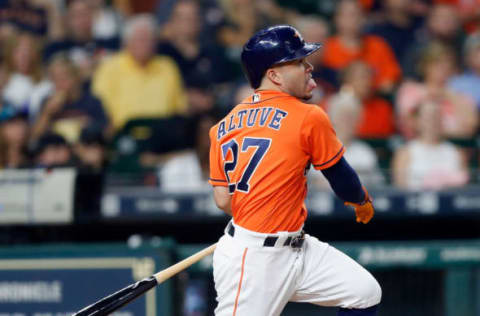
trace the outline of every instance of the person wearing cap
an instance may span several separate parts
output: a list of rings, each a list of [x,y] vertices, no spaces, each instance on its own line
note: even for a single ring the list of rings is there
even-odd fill
[[[80,135],[79,141],[72,147],[79,161],[79,164],[82,169],[94,172],[100,172],[104,169],[106,162],[106,141],[101,128],[91,124],[83,129]]]
[[[68,167],[72,167],[75,165],[72,151],[68,143],[61,135],[53,133],[48,133],[43,135],[34,143],[33,147],[34,163],[35,167],[44,168]]]
[[[15,108],[14,106],[3,104],[0,108],[0,168],[19,168],[28,166],[29,162],[29,158],[27,152],[27,146],[29,131],[27,112]]]
[[[232,217],[217,245],[213,258],[213,272],[218,304],[215,316],[239,315],[260,316],[278,316],[289,301],[339,307],[338,316],[374,316],[381,299],[381,288],[373,276],[356,262],[340,251],[303,231],[307,210],[304,201],[307,191],[306,174],[311,165],[325,176],[336,195],[355,210],[357,222],[367,224],[374,215],[372,200],[355,172],[343,157],[346,148],[337,137],[326,113],[318,106],[306,103],[316,85],[312,77],[313,67],[307,58],[321,48],[320,43],[307,43],[296,29],[288,25],[278,25],[258,31],[244,46],[241,57],[244,70],[254,92],[235,106],[231,112],[210,129],[210,182],[217,206]]]

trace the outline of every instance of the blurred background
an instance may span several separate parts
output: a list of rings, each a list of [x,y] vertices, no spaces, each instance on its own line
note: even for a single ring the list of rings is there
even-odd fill
[[[353,212],[333,195],[321,173],[310,170],[309,183],[307,232],[341,249],[372,271],[384,289],[380,316],[480,316],[480,145],[479,124],[480,94],[480,1],[476,0],[112,0],[0,0],[0,315],[67,315],[120,288],[160,270],[218,240],[229,218],[215,207],[208,182],[208,129],[252,92],[242,73],[239,58],[242,46],[257,29],[284,22],[297,27],[307,41],[322,42],[325,48],[310,58],[318,86],[309,102],[325,109],[347,150],[345,155],[375,199],[376,215],[368,225],[356,225]],[[208,258],[123,309],[117,315],[212,316],[215,303],[211,266]],[[282,315],[335,315],[335,310],[291,303]]]

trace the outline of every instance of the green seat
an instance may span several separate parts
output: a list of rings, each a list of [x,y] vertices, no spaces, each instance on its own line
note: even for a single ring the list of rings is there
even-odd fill
[[[108,170],[113,173],[134,173],[148,171],[149,169],[142,166],[139,160],[141,153],[148,152],[152,152],[158,154],[184,149],[191,146],[191,136],[189,130],[190,125],[187,118],[179,117],[174,117],[163,119],[141,118],[128,121],[124,127],[115,135],[111,144],[111,162]]]

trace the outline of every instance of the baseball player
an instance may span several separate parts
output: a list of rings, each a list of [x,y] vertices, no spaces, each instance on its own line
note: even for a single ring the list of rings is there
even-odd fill
[[[361,184],[356,173],[343,157],[344,147],[337,137],[326,114],[318,106],[306,104],[301,101],[310,98],[316,85],[311,76],[313,67],[305,58],[322,47],[317,43],[306,43],[297,30],[290,26],[280,25],[261,30],[245,44],[241,57],[245,72],[255,92],[239,104],[223,119],[210,130],[210,178],[217,206],[233,217],[219,241],[213,259],[214,278],[218,304],[214,315],[262,316],[280,315],[287,302],[305,302],[323,306],[340,306],[338,316],[374,315],[381,298],[381,288],[372,275],[352,259],[333,247],[303,232],[302,228],[307,216],[304,200],[307,192],[306,171],[310,165],[324,174],[337,196],[355,209],[357,222],[368,223],[374,214],[371,198]]]

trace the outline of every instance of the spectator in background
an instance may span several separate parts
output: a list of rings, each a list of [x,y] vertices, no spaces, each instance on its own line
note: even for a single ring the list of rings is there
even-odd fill
[[[404,77],[417,79],[421,76],[418,72],[417,66],[421,57],[422,53],[431,42],[440,42],[451,47],[456,51],[460,51],[462,47],[461,27],[457,11],[454,6],[447,4],[434,4],[429,11],[429,12],[423,27],[418,30],[415,34],[415,40],[407,49],[404,56],[404,59],[400,61],[403,69]]]
[[[216,121],[212,116],[205,114],[195,120],[196,124],[193,134],[195,138],[193,151],[189,151],[179,155],[175,156],[166,162],[161,168],[159,172],[160,184],[163,191],[170,192],[187,192],[209,190],[208,182],[209,174],[209,148],[210,144],[209,135],[209,131]]]
[[[58,1],[44,0],[5,0],[0,2],[0,29],[11,27],[12,29],[6,32],[9,33],[15,30],[32,33],[38,36],[47,37],[50,39],[55,39],[61,36],[62,29],[61,22],[61,10]],[[2,34],[4,30],[0,30],[0,34]]]
[[[367,35],[363,33],[363,29],[365,21],[365,16],[357,0],[340,0],[337,6],[335,18],[336,35],[328,39],[325,43],[325,47],[323,53],[323,64],[337,71],[345,67],[352,62],[358,60],[364,61],[372,67],[374,72],[374,88],[384,93],[391,93],[396,82],[400,79],[401,71],[394,54],[392,50],[386,42],[382,38],[372,35]]]
[[[107,53],[118,49],[119,41],[116,37],[106,39],[94,38],[94,10],[89,0],[73,0],[68,2],[68,7],[65,18],[66,28],[66,33],[63,39],[60,39],[51,43],[45,47],[44,58],[47,62],[55,55],[60,52],[66,53],[73,62],[79,67],[82,79],[85,81],[89,80],[95,68],[99,62]]]
[[[123,24],[123,16],[117,11],[109,5],[107,5],[105,0],[89,0],[91,4],[93,12],[93,18],[92,31],[94,39],[107,40],[114,38],[119,38],[121,33],[121,29]]]
[[[13,168],[26,167],[29,165],[29,161],[27,153],[27,147],[29,131],[29,127],[26,112],[20,111],[14,107],[3,105],[0,111],[0,168]]]
[[[361,61],[357,61],[349,65],[343,72],[343,83],[341,91],[347,91],[353,94],[362,104],[361,114],[357,125],[356,136],[363,138],[386,138],[391,136],[395,131],[395,127],[393,106],[387,101],[376,94],[373,85],[374,75],[369,65]],[[327,104],[329,112],[332,105],[328,100]]]
[[[118,11],[119,11],[126,17],[132,17],[139,14],[144,14],[153,12],[159,0],[144,0],[140,1],[136,0],[112,0],[113,3]],[[165,1],[173,1],[171,0],[162,0]],[[172,0],[175,1],[177,0]]]
[[[76,220],[82,220],[89,221],[91,217],[98,218],[101,207],[101,203],[105,179],[105,169],[107,162],[106,143],[103,135],[103,131],[95,126],[88,126],[82,130],[78,143],[73,145],[73,151],[77,159],[77,174],[75,182],[75,200],[74,200]]]
[[[6,70],[8,74],[8,78],[2,92],[2,96],[5,102],[15,107],[15,108],[24,110],[28,112],[30,106],[32,94],[39,90],[41,91],[48,90],[50,86],[47,81],[43,80],[43,74],[41,60],[41,47],[38,39],[28,33],[22,33],[10,39],[5,50],[5,62]]]
[[[228,114],[232,109],[236,105],[242,102],[246,98],[250,96],[254,93],[254,89],[252,89],[250,85],[245,79],[243,80],[239,80],[235,82],[229,87],[229,91],[217,99],[217,105],[216,109],[218,110],[218,114],[220,115],[222,112],[224,116]]]
[[[178,65],[182,73],[184,79],[188,82],[194,77],[203,78],[203,80],[212,83],[222,82],[232,77],[227,62],[220,48],[210,44],[206,45],[201,42],[200,32],[202,28],[202,20],[201,9],[196,0],[180,0],[175,3],[171,14],[167,22],[162,29],[163,39],[159,44],[158,49],[158,54],[170,56]]]
[[[196,141],[195,137],[197,132],[196,127],[199,123],[197,120],[209,117],[206,113],[211,113],[215,110],[215,98],[211,84],[201,78],[192,78],[187,83],[186,90],[188,109],[188,117],[176,117],[163,122],[157,121],[155,124],[157,128],[166,123],[165,127],[169,133],[169,139],[153,136],[154,140],[149,142],[149,149],[144,151],[140,155],[140,162],[143,167],[148,168],[155,168],[162,165],[173,157],[180,156],[190,152],[189,148],[195,145]],[[175,132],[170,129],[168,125],[174,126]],[[159,132],[160,137],[165,133]],[[171,146],[174,142],[175,146]]]
[[[253,92],[254,94],[254,88],[253,90],[249,83],[244,83],[238,86],[237,86],[234,92],[233,99],[231,103],[236,105],[241,103],[242,102],[248,97],[252,96]]]
[[[379,0],[358,0],[359,4],[363,7],[364,10],[370,13],[381,9],[381,1]]]
[[[3,62],[3,58],[0,58],[0,91],[4,91],[3,90],[5,86],[8,81],[9,77],[9,73],[8,68],[5,62]]]
[[[255,7],[255,1],[251,0],[221,0],[219,3],[225,15],[225,24],[221,28],[218,35],[220,43],[232,50],[239,52],[241,47],[247,42],[250,37],[259,26],[260,21],[258,12]]]
[[[463,51],[464,61],[467,69],[461,74],[452,77],[447,86],[453,91],[467,96],[474,100],[477,106],[477,109],[480,110],[480,33],[475,33],[470,35],[469,35],[464,45]]]
[[[57,134],[53,133],[48,133],[43,135],[33,144],[34,166],[43,168],[64,167],[71,167],[75,166],[74,158],[70,147],[66,141],[63,137]]]
[[[434,0],[435,3],[446,3],[451,5],[455,7],[459,14],[459,17],[463,25],[466,32],[471,33],[475,32],[475,31],[479,30],[480,22],[480,1],[476,0]]]
[[[362,116],[362,105],[359,99],[355,97],[352,93],[346,91],[342,91],[331,98],[328,114],[338,137],[346,148],[345,157],[353,168],[357,171],[362,183],[369,186],[378,186],[384,182],[383,176],[380,172],[378,165],[378,160],[375,151],[366,143],[356,139],[356,132]],[[309,178],[316,187],[324,189],[329,186],[322,174],[317,172],[309,173]]]
[[[407,81],[402,84],[397,92],[396,101],[396,109],[399,129],[405,138],[413,138],[415,130],[415,120],[413,116],[414,110],[418,105],[426,100],[434,101],[440,108],[442,128],[445,137],[462,138],[468,138],[473,136],[476,131],[478,120],[478,115],[476,107],[473,101],[467,97],[454,92],[447,87],[447,83],[453,74],[456,68],[454,51],[449,47],[439,42],[431,42],[424,50],[418,65],[419,71],[422,77],[422,81],[418,82],[414,81]]]
[[[274,0],[264,0],[260,1],[252,0],[219,0],[219,4],[225,15],[225,19],[224,23],[220,28],[218,32],[218,39],[221,44],[228,48],[229,52],[233,60],[240,56],[241,49],[255,31],[264,27],[285,22],[285,13],[283,9],[277,5]]]
[[[116,130],[120,128],[129,120],[136,118],[163,118],[185,113],[187,108],[186,99],[181,76],[177,66],[168,56],[155,56],[156,40],[156,28],[154,18],[148,15],[142,15],[131,18],[127,23],[123,35],[124,50],[102,63],[95,73],[92,84],[93,92],[100,98],[106,109]]]
[[[278,0],[276,0],[277,3],[284,8],[292,12],[298,13],[302,15],[315,14],[326,18],[330,20],[334,13],[335,7],[337,0],[308,1],[310,0],[304,1]]]
[[[321,51],[308,58],[313,67],[313,71],[312,76],[318,86],[313,90],[313,96],[309,103],[318,104],[326,97],[337,91],[339,87],[339,82],[337,74],[337,71],[326,66],[322,65],[322,54],[323,50],[319,50]],[[309,15],[311,16],[299,16],[294,20],[293,24],[302,35],[306,42],[323,43],[326,41],[329,35],[329,25],[325,20],[319,17]]]
[[[197,78],[190,78],[186,83],[186,88],[188,104],[188,112],[189,116],[193,116],[213,110],[215,103],[215,97],[213,93],[212,83],[199,77]]]
[[[411,8],[412,14],[417,15],[415,16],[423,17],[427,16],[429,11],[431,7],[432,1],[430,0],[412,0]]]
[[[103,133],[103,130],[94,125],[89,125],[82,129],[78,142],[73,146],[73,150],[78,160],[78,165],[82,172],[95,173],[103,172],[107,162],[106,143]]]
[[[57,55],[52,61],[49,66],[49,77],[53,83],[54,87],[50,95],[44,100],[43,105],[36,118],[32,130],[32,136],[33,140],[37,139],[48,131],[54,131],[61,135],[71,143],[78,141],[81,130],[88,125],[93,125],[97,126],[103,131],[107,128],[108,120],[102,106],[102,103],[88,91],[82,88],[82,83],[79,71],[75,65],[64,55]]]
[[[251,97],[254,92],[254,90],[246,80],[238,80],[235,84],[231,86],[228,92],[223,98],[219,98],[218,106],[219,114],[223,112],[223,116],[227,115],[232,109],[236,105],[242,102],[246,97]]]
[[[325,42],[328,38],[330,34],[330,28],[328,22],[322,18],[318,16],[312,15],[297,15],[293,22],[293,26],[301,33],[303,37],[306,42],[314,42],[321,43]],[[317,58],[317,54],[308,59],[313,64],[315,72],[315,67],[321,65],[321,55],[322,51],[319,51],[320,54]]]
[[[420,21],[413,16],[411,12],[411,7],[413,0],[385,0],[383,3],[383,8],[384,18],[381,22],[373,24],[369,28],[369,33],[383,38],[390,46],[393,50],[398,61],[403,61],[406,50],[415,40],[415,31],[419,28]]]
[[[441,105],[431,101],[427,101],[422,103],[414,110],[415,125],[417,129],[417,137],[407,142],[405,146],[401,148],[394,154],[393,165],[393,179],[395,185],[401,188],[414,190],[437,189],[460,186],[466,184],[468,180],[468,175],[465,162],[459,151],[454,145],[443,140],[442,134],[441,115]]]

